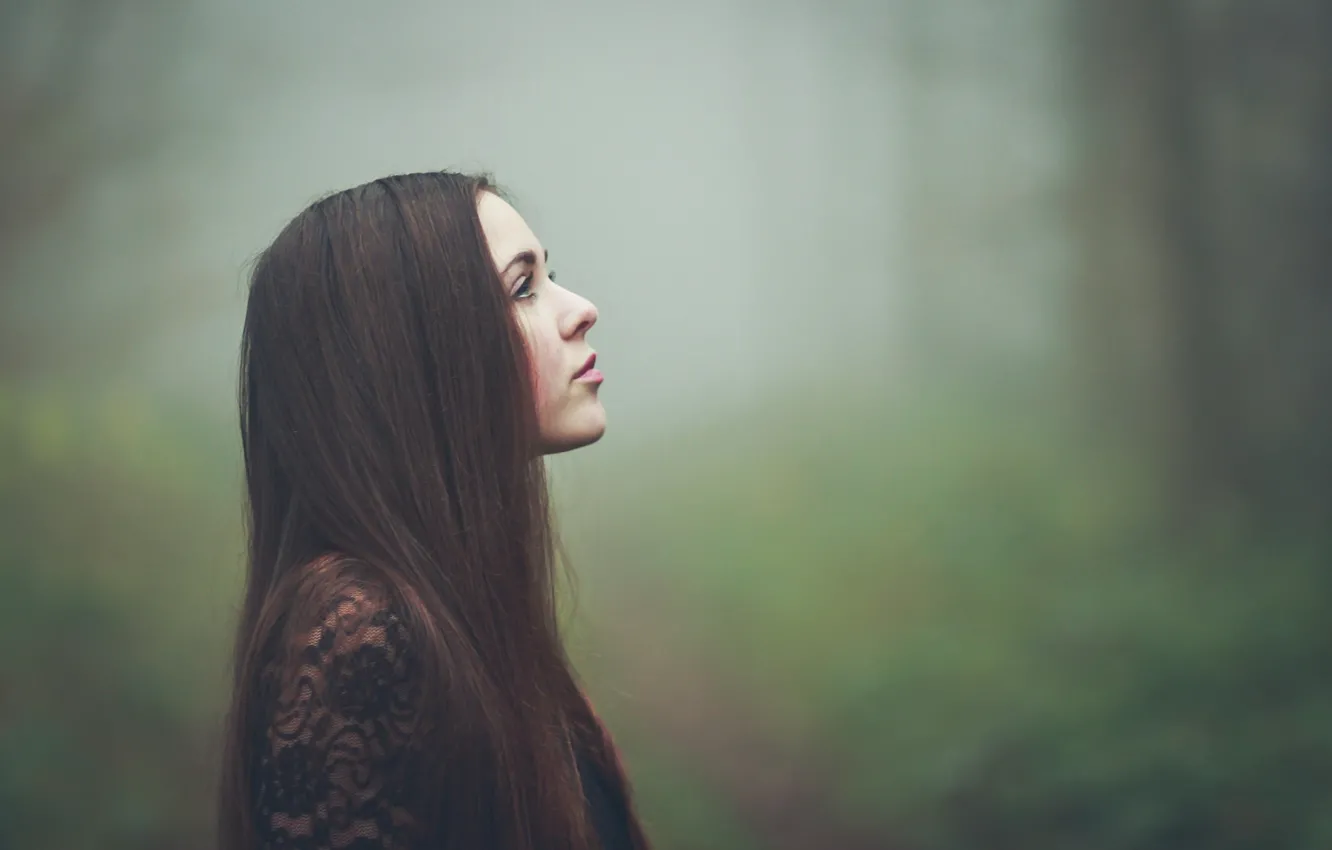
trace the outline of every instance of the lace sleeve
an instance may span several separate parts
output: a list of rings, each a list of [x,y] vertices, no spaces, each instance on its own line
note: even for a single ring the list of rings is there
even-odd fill
[[[406,745],[413,727],[417,683],[405,627],[383,600],[363,587],[349,587],[336,594],[317,616],[308,617],[309,627],[288,640],[288,651],[266,671],[265,679],[269,714],[262,739],[257,742],[256,825],[260,847],[269,850],[397,850],[413,846],[409,836],[416,823],[406,799],[413,758]]]

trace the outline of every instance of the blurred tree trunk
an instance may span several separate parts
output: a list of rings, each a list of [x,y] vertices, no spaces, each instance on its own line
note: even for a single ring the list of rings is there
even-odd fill
[[[1332,470],[1328,463],[1329,385],[1328,222],[1328,88],[1332,67],[1326,47],[1327,15],[1305,0],[1255,7],[1237,2],[1200,7],[1177,0],[1083,0],[1073,8],[1081,182],[1077,196],[1077,222],[1084,236],[1079,325],[1090,395],[1114,428],[1125,428],[1154,448],[1170,499],[1185,523],[1216,507],[1275,508],[1296,481],[1305,497],[1325,499]],[[1274,61],[1280,64],[1273,87],[1240,95],[1234,78],[1253,74],[1272,79]],[[1254,31],[1255,16],[1282,38],[1269,41]]]
[[[937,374],[955,367],[949,357],[955,350],[952,339],[939,339],[947,326],[940,291],[948,272],[944,260],[950,253],[939,244],[942,234],[950,233],[948,215],[943,202],[947,187],[940,185],[940,176],[947,171],[938,165],[936,122],[930,120],[929,106],[942,88],[943,65],[933,6],[923,0],[905,0],[896,7],[896,37],[891,44],[909,81],[902,89],[902,125],[900,129],[902,156],[907,165],[902,187],[908,210],[903,222],[907,286],[905,307],[910,319],[905,325],[905,350],[909,374]]]
[[[1232,309],[1227,325],[1241,370],[1233,377],[1245,390],[1244,426],[1255,484],[1268,511],[1332,516],[1332,240],[1332,5],[1322,0],[1284,0],[1267,4],[1225,0],[1209,5],[1198,23],[1207,52],[1201,57],[1212,85],[1208,98],[1213,163],[1221,185],[1208,207],[1214,218],[1218,262],[1228,289]]]
[[[1215,279],[1204,204],[1207,191],[1206,155],[1197,113],[1198,91],[1191,38],[1177,0],[1122,0],[1113,4],[1088,0],[1078,7],[1079,51],[1084,60],[1083,141],[1088,266],[1083,281],[1087,299],[1082,323],[1098,349],[1090,353],[1098,380],[1110,385],[1103,402],[1117,411],[1116,419],[1140,430],[1158,450],[1174,498],[1182,508],[1234,495],[1239,483],[1239,447],[1231,426],[1234,402],[1223,379],[1228,365],[1217,335]]]
[[[0,309],[16,280],[14,269],[28,242],[57,225],[96,180],[112,170],[152,155],[172,128],[170,104],[174,65],[180,54],[179,30],[185,5],[153,0],[17,0],[0,4]],[[24,373],[32,368],[28,329],[0,321],[0,378]]]

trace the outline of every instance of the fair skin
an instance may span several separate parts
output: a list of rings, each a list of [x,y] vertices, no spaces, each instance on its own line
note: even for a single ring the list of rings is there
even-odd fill
[[[595,365],[595,354],[585,337],[597,319],[597,310],[590,301],[554,283],[554,274],[547,268],[548,254],[519,213],[509,203],[489,192],[483,192],[478,200],[478,214],[495,265],[507,295],[511,298],[535,377],[535,385],[542,453],[551,454],[568,451],[598,441],[606,429],[605,411],[597,394],[603,377]]]

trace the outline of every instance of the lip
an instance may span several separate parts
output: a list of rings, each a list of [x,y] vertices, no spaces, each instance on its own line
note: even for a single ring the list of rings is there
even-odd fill
[[[579,369],[574,375],[573,380],[593,380],[598,381],[602,380],[602,376],[600,372],[594,368],[596,363],[597,358],[594,352]]]

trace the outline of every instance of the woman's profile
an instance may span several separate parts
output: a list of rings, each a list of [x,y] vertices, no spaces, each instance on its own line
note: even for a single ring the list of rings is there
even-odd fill
[[[557,624],[552,530],[542,456],[594,443],[606,428],[594,354],[585,336],[598,318],[593,304],[556,284],[543,247],[521,217],[484,177],[435,172],[387,177],[323,198],[298,215],[260,256],[253,273],[242,341],[239,401],[247,499],[248,574],[238,630],[233,701],[226,731],[219,816],[221,850],[389,850],[562,850],[647,848],[616,751],[576,682]]]

